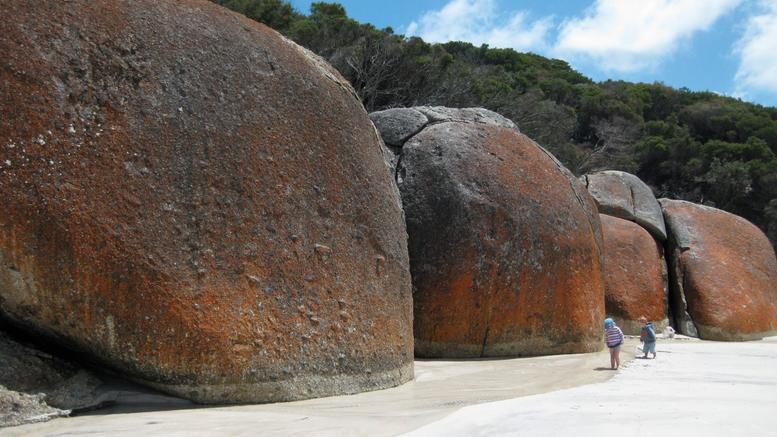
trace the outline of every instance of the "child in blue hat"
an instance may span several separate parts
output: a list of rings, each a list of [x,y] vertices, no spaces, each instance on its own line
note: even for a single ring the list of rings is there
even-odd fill
[[[624,336],[620,328],[616,326],[615,321],[611,318],[606,318],[604,322],[606,343],[610,351],[611,367],[614,371],[619,368],[620,362],[619,355],[621,346],[624,340]]]

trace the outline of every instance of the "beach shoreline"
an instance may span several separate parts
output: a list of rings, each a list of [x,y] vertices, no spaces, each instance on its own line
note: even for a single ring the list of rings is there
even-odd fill
[[[608,350],[604,349],[594,353],[515,358],[451,360],[415,360],[415,380],[398,387],[346,396],[339,396],[273,404],[228,406],[199,406],[150,392],[129,394],[115,406],[81,415],[47,422],[0,429],[2,435],[102,434],[114,436],[142,434],[148,436],[192,432],[201,434],[241,435],[261,431],[262,435],[297,435],[314,434],[390,436],[408,432],[441,419],[463,407],[539,394],[607,381],[619,372],[610,370]],[[627,366],[634,357],[638,340],[632,337],[627,339],[622,352],[622,366]]]

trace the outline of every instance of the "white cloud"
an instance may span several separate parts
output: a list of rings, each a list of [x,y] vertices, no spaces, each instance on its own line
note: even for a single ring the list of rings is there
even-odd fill
[[[680,45],[698,32],[708,30],[719,18],[739,5],[742,0],[596,0],[583,17],[567,20],[561,24],[558,38],[553,51],[555,56],[570,59],[584,59],[595,62],[600,69],[621,72],[632,72],[646,68],[655,68],[665,58],[675,52]]]
[[[740,57],[740,63],[735,78],[737,94],[746,96],[752,92],[764,92],[777,94],[777,55],[774,48],[777,43],[777,2],[773,1],[762,1],[763,10],[761,14],[750,17],[744,34],[735,47],[735,51]]]
[[[552,19],[548,17],[530,22],[525,11],[517,11],[505,14],[499,11],[495,0],[451,0],[442,9],[427,12],[417,21],[412,22],[405,31],[409,35],[416,35],[429,42],[466,41],[476,45],[487,44],[493,47],[511,48],[522,51],[539,49],[545,46],[546,35],[552,26]],[[508,19],[499,19],[506,15]]]

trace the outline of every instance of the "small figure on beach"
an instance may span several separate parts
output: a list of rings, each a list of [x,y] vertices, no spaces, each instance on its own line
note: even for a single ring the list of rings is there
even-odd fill
[[[657,337],[655,331],[651,322],[650,323],[644,315],[638,319],[642,325],[640,336],[640,341],[644,344],[642,349],[644,354],[643,358],[648,358],[648,353],[652,353],[654,360],[656,357],[656,349],[655,351],[656,341]]]
[[[611,318],[606,318],[604,322],[606,343],[610,351],[611,369],[616,370],[619,368],[620,362],[619,356],[620,352],[620,348],[624,340],[624,335],[620,328],[616,326],[615,321]]]

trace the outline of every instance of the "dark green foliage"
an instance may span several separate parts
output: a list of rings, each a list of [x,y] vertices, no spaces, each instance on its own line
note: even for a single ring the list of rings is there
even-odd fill
[[[746,217],[766,231],[773,243],[777,241],[777,108],[768,108],[707,92],[692,92],[685,88],[675,89],[659,83],[652,84],[611,81],[596,83],[571,68],[566,62],[537,55],[455,41],[439,44],[428,44],[419,38],[397,35],[389,28],[380,30],[349,18],[341,4],[314,2],[309,15],[300,14],[283,0],[218,0],[221,4],[269,25],[325,58],[351,82],[368,111],[398,106],[441,105],[456,107],[476,106],[491,109],[513,119],[521,130],[548,149],[577,174],[604,169],[617,169],[635,173],[654,188],[657,195],[689,200],[715,206]]]
[[[214,2],[245,15],[250,18],[264,23],[283,33],[289,30],[292,23],[305,17],[295,12],[289,3],[283,0],[214,0]]]
[[[766,229],[767,235],[770,239],[773,242],[777,241],[777,198],[770,201],[764,209],[764,213],[766,224]]]

